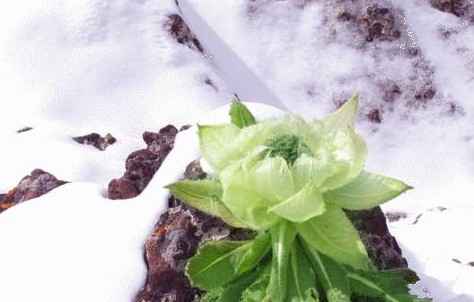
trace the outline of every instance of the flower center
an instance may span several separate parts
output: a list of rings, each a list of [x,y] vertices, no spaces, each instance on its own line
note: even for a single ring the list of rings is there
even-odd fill
[[[302,138],[295,135],[281,135],[273,138],[269,140],[266,144],[268,151],[268,156],[273,157],[279,156],[285,159],[288,164],[292,165],[297,159],[300,155],[305,154],[312,155],[310,148],[306,145]]]

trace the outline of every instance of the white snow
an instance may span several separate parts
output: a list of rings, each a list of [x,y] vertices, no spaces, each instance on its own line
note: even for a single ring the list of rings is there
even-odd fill
[[[102,196],[108,181],[123,174],[126,155],[144,146],[140,134],[146,130],[157,130],[168,123],[180,125],[202,120],[203,113],[226,103],[234,92],[244,99],[266,102],[309,117],[318,117],[334,109],[337,103],[356,90],[361,93],[362,109],[358,126],[369,144],[368,169],[405,180],[416,188],[387,205],[384,210],[406,212],[409,217],[389,226],[403,246],[411,266],[421,273],[422,280],[415,290],[433,296],[435,302],[474,302],[474,268],[466,264],[474,260],[474,248],[469,230],[473,229],[474,201],[474,126],[472,122],[474,81],[474,27],[455,17],[431,8],[428,0],[363,0],[395,7],[402,13],[403,31],[400,43],[378,43],[363,49],[358,35],[335,21],[332,0],[316,1],[180,0],[184,16],[208,51],[207,57],[174,42],[162,28],[167,15],[178,11],[173,1],[135,0],[51,0],[39,1],[17,0],[0,12],[1,145],[0,152],[0,194],[11,188],[34,168],[41,168],[64,180],[72,182],[39,198],[14,207],[0,215],[0,301],[87,301],[129,301],[144,281],[145,268],[142,259],[143,242],[164,206],[165,191],[161,188],[180,174],[185,164],[197,156],[196,138],[192,130],[179,134],[176,148],[140,197],[126,201],[109,201]],[[75,143],[70,137],[93,132],[113,134],[119,141],[103,152]],[[414,108],[405,105],[415,88],[431,80],[438,92],[427,108]],[[398,103],[387,108],[380,87],[390,81],[399,83],[403,92]],[[385,108],[382,124],[369,124],[363,116],[375,108]],[[422,58],[408,58],[397,53],[409,44],[419,47]],[[226,107],[222,107],[203,118],[209,123],[227,119]],[[260,108],[259,116],[277,114],[278,110],[252,105]],[[450,39],[441,39],[440,30],[455,30]],[[450,102],[463,109],[454,114],[448,114]],[[32,125],[33,130],[20,134],[14,131]],[[205,84],[209,77],[219,90]],[[447,207],[446,211],[429,211],[440,206]],[[422,217],[413,225],[420,212]]]
[[[210,66],[199,54],[173,41],[163,28],[167,15],[177,11],[172,1],[128,1],[77,0],[61,1],[57,0],[39,1],[19,0],[9,4],[9,9],[1,11],[2,27],[0,34],[0,66],[2,117],[0,133],[3,142],[0,160],[0,192],[12,187],[27,173],[38,166],[68,181],[93,181],[104,185],[111,179],[121,175],[126,156],[143,145],[141,135],[144,130],[157,130],[168,123],[179,125],[192,122],[200,114],[226,102],[230,97],[225,87]],[[69,137],[89,134],[92,130],[104,135],[109,131],[119,140],[104,154],[72,142]],[[32,126],[35,130],[18,136],[15,131],[25,126]],[[208,76],[219,88],[219,92],[210,86],[203,84]],[[101,164],[106,156],[111,165]]]

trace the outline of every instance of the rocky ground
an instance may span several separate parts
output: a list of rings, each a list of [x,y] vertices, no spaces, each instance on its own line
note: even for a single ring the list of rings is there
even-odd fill
[[[0,216],[9,215],[12,206],[45,195],[36,202],[45,202],[57,187],[84,182],[98,184],[109,202],[132,204],[137,196],[153,201],[153,196],[145,196],[148,186],[174,145],[179,129],[170,125],[159,130],[161,125],[193,123],[203,112],[228,101],[233,93],[252,96],[253,90],[241,83],[250,84],[255,79],[269,91],[268,99],[275,100],[275,105],[310,118],[317,117],[335,109],[356,90],[360,94],[362,106],[358,124],[370,147],[369,169],[406,180],[417,189],[384,208],[389,222],[388,227],[380,210],[355,214],[354,219],[371,254],[381,268],[407,265],[400,253],[400,246],[390,234],[389,229],[398,239],[410,266],[422,272],[422,281],[416,290],[443,302],[473,302],[472,281],[473,245],[467,242],[472,206],[473,153],[472,94],[474,86],[474,3],[470,0],[291,0],[279,1],[257,0],[221,1],[217,6],[210,1],[184,0],[155,3],[148,1],[108,1],[90,0],[58,6],[53,3],[48,13],[24,0],[1,18],[8,25],[0,35],[0,74],[4,83],[4,100],[16,100],[4,108],[0,139],[5,143],[0,154]],[[146,283],[134,299],[138,301],[190,301],[198,292],[190,287],[182,271],[183,265],[201,241],[209,237],[240,236],[219,221],[187,207],[171,198],[169,211],[153,219],[154,229],[140,245],[144,250],[147,267]],[[230,76],[237,68],[220,59],[223,43],[253,77],[234,82]],[[192,26],[197,20],[178,8],[189,4],[209,28]],[[195,174],[187,172],[186,177],[199,177],[199,169],[193,165]],[[20,17],[10,22],[9,17],[16,14]]]
[[[182,301],[194,301],[202,294],[198,289],[191,286],[184,272],[184,268],[188,259],[195,254],[200,244],[207,240],[243,240],[251,238],[252,234],[249,230],[231,228],[218,218],[210,216],[186,205],[181,201],[169,196],[169,209],[160,217],[151,234],[144,244],[144,256],[148,270],[145,284],[135,298],[136,302]],[[126,173],[121,178],[112,180],[109,185],[108,198],[113,199],[126,199],[134,197],[141,193],[173,148],[175,137],[178,131],[174,126],[168,125],[157,133],[145,132],[143,138],[147,145],[147,149],[136,151],[129,155],[126,164]],[[396,240],[390,233],[387,226],[386,218],[379,207],[373,210],[348,212],[349,216],[359,231],[362,238],[375,265],[381,269],[406,268],[407,263]],[[57,179],[53,175],[38,169],[21,180],[19,184],[7,194],[0,196],[0,213],[18,204],[41,196],[66,183]],[[201,179],[206,177],[206,173],[201,168],[197,160],[188,165],[183,174],[183,178],[190,179]]]

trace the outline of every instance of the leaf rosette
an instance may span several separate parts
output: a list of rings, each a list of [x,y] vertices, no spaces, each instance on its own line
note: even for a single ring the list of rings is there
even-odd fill
[[[354,96],[337,111],[321,120],[306,121],[296,115],[288,115],[282,118],[258,121],[242,103],[236,101],[231,105],[230,115],[232,123],[216,125],[200,125],[198,129],[201,154],[212,170],[212,178],[196,181],[183,180],[168,187],[173,195],[200,210],[219,217],[233,227],[253,229],[259,234],[255,240],[247,242],[206,243],[189,263],[187,273],[194,285],[208,291],[208,300],[215,296],[215,301],[318,301],[321,294],[329,301],[350,301],[351,291],[350,285],[364,272],[375,271],[357,231],[345,214],[345,210],[359,210],[372,208],[392,199],[411,188],[402,181],[364,171],[367,149],[366,144],[354,129],[359,97]],[[221,298],[230,296],[247,297],[235,300]],[[382,294],[386,288],[380,287]]]

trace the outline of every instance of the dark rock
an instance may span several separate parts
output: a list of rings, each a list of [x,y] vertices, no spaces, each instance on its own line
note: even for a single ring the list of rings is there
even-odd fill
[[[204,52],[203,48],[200,42],[185,22],[180,15],[172,14],[168,16],[167,20],[164,25],[165,29],[173,38],[175,40],[179,43],[185,45],[191,49],[196,50],[202,53]]]
[[[396,222],[400,220],[405,219],[408,217],[407,213],[401,212],[387,212],[385,215],[389,222]]]
[[[433,208],[427,210],[427,212],[443,212],[447,210],[447,208],[440,206]],[[423,212],[416,217],[414,222],[411,224],[415,224],[419,223],[424,214]]]
[[[392,103],[398,99],[402,93],[400,86],[393,82],[391,82],[385,85],[382,85],[383,95],[383,100],[388,103]]]
[[[429,84],[420,88],[415,94],[415,99],[420,102],[425,103],[432,99],[433,99],[436,94],[436,89],[430,84]]]
[[[397,28],[394,15],[390,9],[376,5],[371,5],[366,10],[366,14],[359,19],[358,23],[365,33],[367,43],[377,40],[384,41],[391,41],[396,40],[400,38],[401,34],[400,30]]]
[[[73,140],[81,144],[89,145],[93,146],[99,150],[104,151],[109,146],[115,143],[116,139],[109,133],[104,137],[96,133],[92,133],[84,136],[73,137]]]
[[[195,160],[188,165],[185,171],[184,175],[186,179],[197,180],[202,179],[206,177],[206,173],[205,173],[200,165],[200,164],[199,160]]]
[[[126,161],[126,171],[123,177],[133,182],[137,188],[138,192],[142,192],[148,184],[151,179],[160,166],[161,162],[159,155],[150,151],[147,149],[136,151],[129,155]]]
[[[396,240],[389,232],[385,217],[381,209],[378,207],[370,210],[360,211],[347,211],[348,216],[358,230],[362,239],[373,262],[377,267],[382,270],[386,269],[405,268],[407,267],[407,262],[405,258],[403,258],[401,250]]]
[[[337,16],[337,20],[345,22],[349,21],[354,20],[355,17],[349,12],[347,11],[341,11]]]
[[[162,215],[145,245],[145,257],[148,268],[146,284],[136,297],[135,302],[159,302],[163,301],[176,302],[188,302],[195,301],[201,291],[192,287],[185,275],[184,270],[187,260],[195,254],[199,246],[203,241],[224,239],[241,240],[247,239],[251,236],[251,232],[233,228],[225,224],[222,220],[187,206],[179,200],[170,196],[169,203],[170,209]],[[196,161],[190,164],[186,170],[187,177],[191,179],[200,179],[206,176]]]
[[[152,132],[147,132],[143,133],[143,139],[147,145],[146,149],[139,150],[132,153],[128,156],[125,166],[126,170],[122,178],[114,179],[109,183],[108,190],[108,197],[111,199],[126,199],[134,197],[140,194],[146,187],[166,157],[173,148],[176,135],[178,131],[174,126],[168,125],[160,130],[158,133]]]
[[[27,132],[33,129],[32,127],[25,127],[23,128],[22,128],[18,130],[17,129],[17,133],[22,133]]]
[[[372,109],[367,115],[368,120],[371,122],[380,124],[382,121],[382,115],[379,109]]]
[[[220,239],[229,237],[231,233],[230,228],[225,225],[220,219],[212,217],[190,208],[182,204],[172,208],[160,218],[159,222],[145,244],[145,256],[148,268],[148,272],[146,284],[137,296],[135,301],[140,302],[178,301],[183,302],[194,301],[199,294],[199,290],[192,287],[185,275],[184,270],[187,260],[195,254],[202,240],[209,239]]]
[[[143,133],[143,138],[146,143],[148,147],[148,150],[152,152],[157,154],[166,153],[166,154],[170,152],[173,146],[175,138],[178,132],[178,131],[173,125],[168,125],[160,130],[159,133],[147,132]]]
[[[473,4],[472,1],[468,0],[431,0],[431,3],[433,7],[441,11],[445,12],[450,13],[458,17],[463,17],[468,15],[473,8]]]
[[[5,195],[0,198],[0,213],[5,210],[19,203],[21,203],[31,199],[39,197],[56,188],[66,183],[65,181],[59,180],[54,176],[40,169],[36,169],[31,172],[31,174],[23,178],[16,187],[11,190]]]
[[[0,202],[3,200],[6,195],[7,194],[0,194]]]
[[[139,193],[138,189],[135,186],[134,182],[130,180],[123,177],[124,178],[114,179],[109,183],[108,190],[108,196],[109,198],[114,200],[121,199],[127,199],[132,198],[138,195]]]

